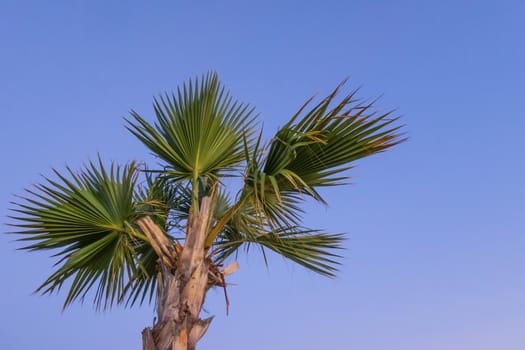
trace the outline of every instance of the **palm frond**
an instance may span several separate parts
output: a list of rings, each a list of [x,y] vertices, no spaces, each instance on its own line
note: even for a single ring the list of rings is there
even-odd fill
[[[176,180],[186,179],[192,181],[198,178],[207,178],[216,179],[219,175],[231,174],[244,159],[243,148],[243,137],[251,137],[254,120],[253,109],[246,105],[233,100],[225,88],[221,86],[216,73],[211,73],[198,80],[190,81],[177,90],[177,94],[162,96],[154,102],[154,109],[157,121],[152,125],[135,112],[131,112],[132,120],[127,120],[127,128],[132,133],[157,156],[166,162],[167,166],[164,172]]]
[[[339,85],[331,94],[303,116],[298,113],[282,128],[277,132],[276,137],[272,140],[265,166],[264,172],[271,174],[281,174],[285,190],[299,190],[321,201],[322,199],[314,189],[323,186],[336,186],[349,177],[338,175],[349,169],[354,161],[386,150],[400,143],[405,140],[399,132],[401,125],[394,125],[399,118],[392,115],[393,111],[381,112],[375,109],[374,102],[362,104],[356,97],[357,90],[352,91],[333,107],[331,107],[342,85]],[[284,160],[279,159],[280,153],[288,153]]]
[[[356,160],[387,150],[405,140],[399,131],[402,126],[396,124],[398,117],[392,116],[392,111],[381,113],[375,109],[374,102],[361,104],[355,97],[357,91],[353,91],[334,104],[334,101],[342,85],[311,109],[305,112],[311,100],[304,104],[288,123],[278,130],[275,136],[266,147],[260,147],[250,156],[246,172],[244,193],[252,197],[255,206],[270,223],[276,226],[293,226],[298,224],[301,213],[298,204],[306,196],[311,197],[321,202],[326,203],[317,190],[321,187],[341,185],[348,177],[344,172],[352,167]],[[261,149],[269,149],[263,156]]]
[[[334,277],[337,269],[339,255],[335,254],[335,251],[342,248],[342,243],[344,240],[344,235],[340,234],[331,234],[319,231],[295,226],[291,227],[281,228],[270,233],[257,225],[253,222],[248,227],[245,221],[243,229],[238,229],[235,224],[226,226],[217,241],[214,253],[218,262],[223,262],[231,255],[237,252],[244,245],[247,251],[253,245],[258,246],[266,259],[264,252],[264,248],[269,249],[282,256],[312,271],[328,277]]]
[[[122,302],[126,284],[131,280],[145,273],[137,254],[137,248],[141,243],[141,235],[131,227],[138,215],[133,200],[133,193],[138,174],[135,162],[123,167],[112,164],[108,171],[99,158],[98,164],[91,162],[78,174],[67,168],[66,175],[54,170],[57,179],[45,178],[45,182],[27,190],[28,196],[20,197],[20,201],[13,205],[11,218],[16,221],[11,225],[18,229],[13,233],[22,235],[19,241],[29,244],[22,248],[30,251],[54,249],[58,251],[54,256],[59,258],[57,263],[58,269],[35,290],[44,294],[59,290],[67,279],[71,281],[64,307],[76,300],[83,300],[92,287],[96,288],[94,302],[97,307],[109,307],[114,304]]]
[[[342,257],[334,253],[335,250],[341,249],[345,237],[341,234],[331,234],[315,230],[297,227],[284,228],[274,233],[259,236],[255,242],[281,255],[286,258],[291,260],[308,269],[325,276],[330,277],[334,277],[339,263],[336,259]]]

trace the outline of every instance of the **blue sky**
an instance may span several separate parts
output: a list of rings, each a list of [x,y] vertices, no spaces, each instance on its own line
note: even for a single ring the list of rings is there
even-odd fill
[[[353,185],[325,192],[330,207],[308,206],[307,224],[335,232],[349,232],[343,264],[336,280],[325,279],[283,260],[272,258],[268,270],[258,254],[240,258],[241,270],[232,278],[230,315],[226,317],[222,291],[212,292],[204,308],[216,318],[199,349],[263,349],[456,350],[522,349],[525,342],[525,159],[525,114],[523,106],[525,86],[524,5],[521,1],[140,1],[3,1],[0,5],[0,141],[3,172],[0,188],[0,212],[5,217],[12,198],[55,168],[78,167],[99,153],[108,161],[152,160],[148,153],[123,127],[123,119],[131,108],[151,118],[151,98],[194,76],[215,69],[236,98],[255,105],[268,135],[285,122],[306,99],[315,93],[325,94],[347,76],[352,87],[361,86],[361,97],[372,98],[383,94],[379,107],[396,109],[402,115],[410,141],[391,151],[360,162],[351,172]],[[64,294],[41,297],[30,293],[52,270],[52,261],[47,254],[19,252],[13,236],[0,235],[0,309],[0,349],[141,349],[140,330],[152,323],[153,311],[149,306],[130,310],[117,308],[108,313],[96,313],[88,302],[60,312]]]

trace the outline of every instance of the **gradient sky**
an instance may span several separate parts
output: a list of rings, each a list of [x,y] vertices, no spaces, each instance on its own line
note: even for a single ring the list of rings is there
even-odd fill
[[[306,99],[315,93],[326,94],[345,77],[350,77],[349,89],[360,85],[363,99],[383,95],[379,107],[398,109],[411,140],[389,152],[364,160],[352,171],[353,185],[325,191],[330,207],[308,206],[307,224],[334,232],[349,232],[341,269],[335,281],[323,278],[274,256],[267,270],[258,252],[240,258],[241,270],[232,277],[230,314],[226,317],[222,290],[212,291],[204,308],[216,317],[199,349],[466,350],[522,350],[525,346],[525,111],[525,6],[523,1],[284,1],[26,1],[2,0],[0,7],[0,136],[2,175],[0,186],[0,212],[5,219],[11,199],[56,167],[62,170],[66,164],[76,169],[99,153],[108,161],[152,160],[146,149],[123,128],[123,119],[131,107],[151,119],[151,98],[196,75],[215,69],[235,97],[256,106],[268,135],[285,122]],[[5,350],[46,349],[141,349],[140,331],[153,322],[153,309],[147,305],[131,310],[117,307],[109,313],[95,312],[89,302],[61,311],[64,293],[43,297],[30,294],[53,269],[49,254],[20,252],[13,236],[0,235],[0,348]]]

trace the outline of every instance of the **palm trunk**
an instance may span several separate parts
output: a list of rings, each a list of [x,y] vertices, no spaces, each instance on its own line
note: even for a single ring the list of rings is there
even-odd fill
[[[199,316],[204,300],[204,296],[207,290],[206,286],[208,278],[206,264],[202,264],[194,270],[194,272],[189,279],[177,273],[167,275],[165,282],[166,289],[162,296],[163,300],[159,300],[159,311],[158,320],[152,329],[147,327],[143,332],[143,343],[144,350],[194,350],[198,341],[204,334],[212,318],[201,320]]]
[[[209,280],[210,261],[206,259],[204,245],[210,221],[210,197],[203,197],[198,214],[190,222],[184,247],[178,249],[160,230],[148,217],[140,220],[139,225],[148,237],[153,247],[159,256],[159,262],[161,266],[162,282],[158,289],[157,321],[152,328],[146,328],[143,332],[143,350],[194,350],[198,341],[205,333],[212,319],[201,320],[199,316],[204,302],[205,295],[210,285]],[[165,253],[169,251],[169,256]]]

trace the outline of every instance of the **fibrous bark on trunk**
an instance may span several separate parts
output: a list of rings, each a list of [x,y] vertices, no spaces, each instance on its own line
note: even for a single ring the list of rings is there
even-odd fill
[[[143,332],[143,350],[194,350],[199,339],[203,336],[211,322],[212,318],[201,320],[199,317],[207,290],[212,285],[216,283],[209,278],[212,265],[211,260],[205,258],[205,241],[210,222],[210,197],[203,197],[198,213],[190,221],[184,247],[181,249],[168,239],[161,230],[150,218],[146,217],[139,220],[138,225],[147,236],[158,256],[161,269],[161,283],[158,287],[157,311],[158,319],[152,328],[146,328]]]

